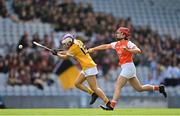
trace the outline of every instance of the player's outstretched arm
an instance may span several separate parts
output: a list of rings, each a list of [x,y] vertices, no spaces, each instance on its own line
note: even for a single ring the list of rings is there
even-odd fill
[[[137,47],[135,47],[130,49],[128,48],[123,48],[126,50],[132,53],[138,54],[142,54],[142,51]]]
[[[73,56],[67,51],[61,51],[57,53],[57,56],[60,58],[64,59],[68,59],[68,58]]]
[[[112,48],[111,45],[112,44],[102,44],[104,45],[100,45],[96,47],[92,48],[89,49],[88,52],[91,53],[95,51],[104,50]]]

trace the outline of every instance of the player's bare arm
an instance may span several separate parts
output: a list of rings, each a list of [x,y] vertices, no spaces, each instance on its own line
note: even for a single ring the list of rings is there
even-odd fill
[[[112,48],[111,45],[112,44],[105,44],[92,48],[89,49],[88,52],[91,53],[95,51],[104,50]]]
[[[137,47],[129,48],[125,47],[124,50],[126,50],[132,53],[137,54],[141,54],[143,52]]]
[[[72,56],[68,51],[59,51],[57,54],[57,56],[63,59],[68,59],[69,57],[73,57]]]

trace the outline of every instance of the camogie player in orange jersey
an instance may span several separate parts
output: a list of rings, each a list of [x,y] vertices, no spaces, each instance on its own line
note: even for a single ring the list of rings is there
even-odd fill
[[[122,70],[117,80],[115,87],[115,89],[112,101],[111,102],[111,106],[112,108],[109,108],[109,107],[101,105],[100,107],[105,110],[112,110],[114,109],[111,109],[115,107],[117,101],[120,96],[120,92],[122,88],[127,82],[128,81],[133,88],[139,92],[148,91],[158,91],[164,95],[164,97],[167,97],[167,95],[165,91],[165,87],[162,85],[152,85],[146,84],[148,85],[142,85],[139,81],[136,75],[136,68],[133,62],[133,54],[138,54],[142,53],[140,49],[133,43],[126,38],[129,36],[130,36],[130,31],[128,28],[124,27],[120,27],[116,32],[116,37],[118,40],[117,42],[113,42],[109,44],[106,44],[102,45],[92,48],[88,49],[89,53],[91,53],[95,51],[109,49],[115,49],[118,55],[119,59],[119,65],[120,65]]]
[[[62,38],[61,44],[64,46],[62,47],[68,50],[66,51],[60,51],[58,52],[55,50],[52,51],[53,54],[58,56],[63,59],[65,59],[69,57],[72,57],[77,60],[80,64],[82,68],[82,70],[79,76],[75,82],[75,86],[79,89],[90,94],[92,97],[91,102],[90,100],[90,105],[94,103],[99,96],[104,102],[109,109],[112,109],[111,105],[109,100],[104,93],[99,87],[96,81],[96,75],[98,74],[98,70],[97,69],[96,64],[91,57],[85,48],[84,44],[79,40],[75,39],[74,35],[73,35],[69,33],[67,34],[65,34]],[[89,85],[89,87],[86,86],[82,83],[85,81],[87,81]]]

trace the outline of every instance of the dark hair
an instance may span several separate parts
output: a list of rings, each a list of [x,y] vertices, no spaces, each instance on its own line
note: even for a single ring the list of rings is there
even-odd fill
[[[125,40],[129,40],[127,36],[125,36],[124,40],[125,38]]]

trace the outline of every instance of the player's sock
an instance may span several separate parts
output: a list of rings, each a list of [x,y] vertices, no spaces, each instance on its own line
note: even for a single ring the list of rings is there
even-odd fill
[[[154,87],[153,85],[153,90],[155,91],[159,91],[159,86],[155,85]]]
[[[116,104],[116,101],[114,100],[112,100],[111,103],[112,108],[114,108]]]
[[[93,93],[91,96],[91,100],[89,104],[91,105],[97,100],[98,96],[96,93]]]
[[[105,102],[105,104],[108,104],[110,102],[108,98]]]
[[[91,96],[94,92],[89,88],[88,87],[87,91]]]

